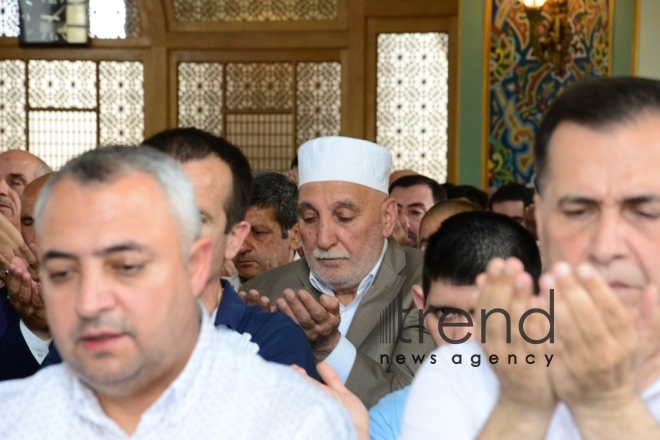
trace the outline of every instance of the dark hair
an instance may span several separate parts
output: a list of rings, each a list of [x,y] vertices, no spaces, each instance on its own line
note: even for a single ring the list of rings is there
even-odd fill
[[[291,161],[290,165],[290,169],[292,169],[296,167],[298,167],[298,156],[297,153]]]
[[[282,229],[282,238],[288,238],[289,230],[297,223],[298,188],[292,180],[284,175],[273,171],[266,170],[255,173],[253,191],[249,206],[255,206],[259,208],[266,208],[273,207],[275,211],[275,219]]]
[[[611,124],[621,124],[633,121],[636,117],[645,112],[651,111],[660,112],[660,81],[648,79],[631,77],[618,77],[616,78],[594,78],[575,84],[558,97],[546,112],[536,134],[534,153],[537,173],[536,186],[538,192],[542,192],[547,171],[548,146],[552,135],[558,126],[563,122],[568,121],[594,129],[598,129]]]
[[[506,216],[489,212],[463,212],[455,215],[444,221],[439,229],[431,236],[424,256],[423,277],[423,290],[426,299],[433,281],[440,281],[457,286],[474,286],[477,275],[485,271],[489,261],[497,257],[501,258],[516,257],[523,263],[525,269],[533,278],[536,291],[542,268],[539,250],[535,240],[523,226]]]
[[[428,177],[421,175],[409,175],[398,178],[390,185],[388,191],[391,195],[393,189],[397,187],[409,188],[410,187],[420,185],[427,185],[431,190],[434,204],[447,200],[447,194],[443,187],[436,181]]]
[[[449,199],[458,199],[463,198],[469,201],[477,204],[486,210],[488,207],[488,196],[486,192],[479,189],[473,186],[469,185],[458,185],[451,191],[452,195]]]
[[[228,165],[232,174],[232,183],[231,194],[223,207],[227,217],[227,222],[224,233],[228,234],[233,226],[244,219],[252,190],[252,176],[249,162],[239,149],[224,139],[207,132],[194,128],[177,128],[163,131],[145,140],[143,144],[151,146],[169,155],[179,162],[183,163],[194,160],[201,160],[213,155],[220,159]]]
[[[492,207],[494,203],[509,201],[522,201],[524,209],[525,208],[533,203],[534,190],[518,183],[508,183],[497,189],[492,195],[489,201],[488,209],[492,211]]]

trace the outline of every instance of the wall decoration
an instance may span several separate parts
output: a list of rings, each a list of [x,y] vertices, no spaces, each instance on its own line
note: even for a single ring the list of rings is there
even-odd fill
[[[567,0],[567,19],[572,31],[568,60],[562,73],[549,63],[542,64],[534,55],[530,38],[529,22],[524,5],[519,0],[491,0],[490,18],[491,22],[488,121],[489,135],[488,178],[490,187],[498,187],[508,182],[532,183],[535,175],[535,170],[532,151],[534,135],[544,112],[557,96],[570,85],[585,78],[607,76],[610,71],[610,37],[611,27],[610,14],[611,0]],[[548,13],[551,9],[550,1],[542,8],[538,31],[541,35],[546,32],[549,21]]]

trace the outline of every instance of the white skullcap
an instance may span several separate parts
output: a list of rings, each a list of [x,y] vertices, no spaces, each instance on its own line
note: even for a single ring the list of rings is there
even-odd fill
[[[388,186],[392,160],[390,151],[379,145],[365,140],[336,136],[313,139],[304,143],[298,150],[299,176],[299,187],[309,182],[342,181],[360,184],[388,194]]]

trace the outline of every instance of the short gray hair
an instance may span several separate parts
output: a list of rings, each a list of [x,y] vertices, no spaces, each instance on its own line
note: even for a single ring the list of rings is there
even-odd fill
[[[45,184],[39,194],[34,210],[35,230],[40,230],[44,209],[48,202],[54,187],[61,181],[67,178],[73,179],[83,185],[94,183],[110,183],[133,171],[145,172],[155,179],[164,193],[170,208],[180,226],[182,248],[185,255],[194,241],[200,236],[202,225],[193,187],[187,176],[174,159],[165,154],[147,146],[132,147],[120,146],[108,146],[89,151],[71,160]]]

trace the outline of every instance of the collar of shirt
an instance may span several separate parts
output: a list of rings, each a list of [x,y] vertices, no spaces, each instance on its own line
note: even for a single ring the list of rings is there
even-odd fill
[[[366,293],[372,285],[377,273],[381,266],[388,246],[388,240],[385,239],[380,257],[376,264],[363,280],[359,283],[355,299],[354,298],[353,303],[358,303],[364,293]],[[335,296],[334,292],[315,277],[314,273],[310,270],[309,280],[313,287],[323,293],[331,296]],[[340,310],[343,310],[344,306],[340,304]]]
[[[214,327],[202,303],[198,301],[198,314],[201,324],[199,336],[194,349],[183,370],[164,392],[143,414],[134,435],[142,431],[148,431],[165,423],[174,424],[179,423],[189,411],[193,411],[196,400],[194,389],[195,384],[205,383],[204,377],[209,373],[203,368],[204,356],[208,352],[213,339]],[[77,413],[82,419],[114,434],[121,437],[126,435],[116,423],[106,415],[93,391],[83,383],[69,370],[73,393],[73,399]]]

